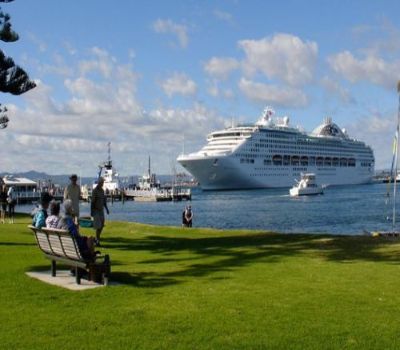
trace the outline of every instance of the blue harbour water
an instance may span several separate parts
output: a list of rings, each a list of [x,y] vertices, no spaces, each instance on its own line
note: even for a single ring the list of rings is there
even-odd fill
[[[288,189],[272,189],[244,191],[222,191],[204,192],[199,189],[193,189],[192,202],[140,202],[128,201],[124,203],[119,202],[109,203],[109,207],[111,212],[107,219],[112,220],[137,222],[161,225],[180,226],[182,214],[185,205],[191,205],[194,212],[194,226],[224,229],[246,229],[269,230],[290,233],[321,233],[344,234],[363,234],[364,230],[391,230],[392,205],[385,205],[387,189],[387,184],[368,184],[370,185],[342,186],[326,188],[324,195],[293,198],[288,195]],[[89,214],[89,203],[81,203],[81,215]],[[33,206],[22,206],[21,211],[28,211]],[[398,220],[400,230],[400,208],[398,204]]]

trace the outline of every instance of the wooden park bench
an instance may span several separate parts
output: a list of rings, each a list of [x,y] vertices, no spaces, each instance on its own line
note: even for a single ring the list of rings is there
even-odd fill
[[[75,273],[76,283],[80,284],[82,275],[86,272],[89,276],[88,280],[96,280],[95,276],[101,276],[101,281],[104,285],[108,285],[110,270],[110,261],[108,255],[105,256],[97,255],[91,260],[83,258],[79,250],[76,239],[66,230],[45,228],[39,229],[31,225],[29,227],[34,233],[38,246],[44,254],[47,259],[51,260],[51,273],[54,278],[56,276],[57,262],[75,268]]]

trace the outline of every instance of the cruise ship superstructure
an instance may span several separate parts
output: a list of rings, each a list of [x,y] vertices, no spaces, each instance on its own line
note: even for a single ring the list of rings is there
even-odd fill
[[[329,117],[310,134],[289,126],[289,117],[275,118],[273,109],[267,107],[260,118],[254,125],[241,125],[210,133],[207,138],[208,143],[198,152],[189,154],[183,154],[178,157],[178,162],[196,178],[203,190],[218,190],[264,188],[291,187],[302,173],[314,173],[317,177],[320,184],[327,185],[361,184],[371,182],[374,171],[375,160],[372,149],[363,142],[349,137],[346,131],[340,129]]]

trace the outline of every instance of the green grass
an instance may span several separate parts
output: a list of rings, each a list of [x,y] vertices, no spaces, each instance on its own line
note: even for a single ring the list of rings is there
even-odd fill
[[[27,277],[24,272],[49,268],[49,263],[36,246],[33,235],[27,228],[29,218],[20,216],[16,225],[0,224],[0,349],[269,349],[400,349],[400,271],[399,264],[400,242],[386,239],[364,237],[309,235],[288,235],[251,231],[222,231],[207,229],[186,229],[113,222],[108,224],[104,232],[104,247],[102,251],[110,254],[112,261],[112,279],[123,284],[116,286],[78,292],[68,291]]]

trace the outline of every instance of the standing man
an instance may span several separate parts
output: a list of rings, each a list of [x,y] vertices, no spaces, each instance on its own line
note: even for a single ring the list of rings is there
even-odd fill
[[[75,224],[78,224],[79,212],[79,203],[81,195],[81,192],[80,187],[77,183],[78,177],[76,174],[72,174],[69,179],[70,179],[70,184],[65,188],[64,193],[64,201],[68,199],[71,200],[72,204],[73,216]]]
[[[5,222],[5,218],[7,210],[7,189],[5,184],[3,183],[0,187],[0,218],[2,223],[4,224]]]
[[[14,223],[15,207],[16,201],[16,197],[14,191],[14,189],[11,185],[7,193],[8,197],[7,195],[8,208],[9,220],[10,223]]]
[[[105,207],[107,214],[109,214],[109,210],[107,206],[107,202],[105,194],[103,189],[104,179],[103,177],[99,177],[96,188],[92,191],[91,208],[91,215],[93,218],[93,226],[96,231],[96,240],[95,242],[97,246],[100,246],[100,236],[104,226],[105,221],[104,210]]]

